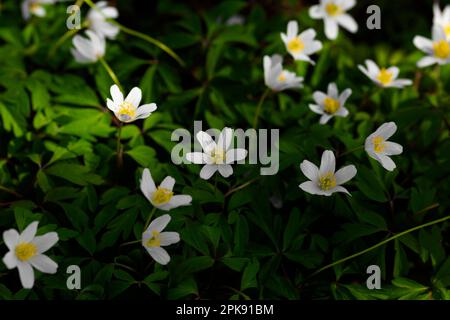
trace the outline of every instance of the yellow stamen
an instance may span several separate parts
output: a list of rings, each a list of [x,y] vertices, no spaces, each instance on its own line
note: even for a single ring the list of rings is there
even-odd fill
[[[281,82],[287,81],[286,80],[286,76],[284,72],[280,73],[280,74],[278,78],[278,81]]]
[[[40,10],[41,6],[39,3],[37,3],[31,2],[29,5],[29,10],[34,13],[35,11]]]
[[[211,152],[211,156],[213,163],[218,164],[223,164],[225,161],[226,156],[224,150],[220,148],[216,148]]]
[[[372,142],[374,146],[374,151],[377,153],[383,152],[385,149],[385,141],[383,137],[379,136],[372,138]]]
[[[327,191],[335,187],[336,187],[336,179],[335,175],[331,172],[327,172],[319,178],[319,182],[318,185],[320,189]]]
[[[384,85],[387,85],[391,83],[393,79],[393,72],[391,72],[384,68],[382,68],[376,78],[379,81]]]
[[[154,230],[152,233],[152,237],[147,240],[146,245],[149,247],[160,247],[161,245],[160,234],[158,231]]]
[[[450,37],[450,24],[446,24],[448,25],[445,25],[444,29],[445,35],[446,33],[447,38]]]
[[[449,43],[445,40],[440,40],[433,43],[433,48],[435,56],[442,59],[447,59],[450,55],[450,47]]]
[[[326,5],[325,9],[328,15],[330,16],[334,16],[338,15],[342,13],[342,9],[337,5],[334,3],[330,3]]]
[[[15,254],[17,258],[21,261],[27,261],[33,257],[37,254],[37,247],[35,244],[31,243],[24,243],[24,242],[18,244],[15,249]]]
[[[165,188],[163,188],[159,186],[155,192],[153,193],[152,198],[153,202],[157,205],[161,205],[166,203],[169,202],[173,195],[173,192]]]
[[[289,51],[297,53],[302,51],[305,47],[305,45],[303,41],[301,41],[299,37],[296,37],[294,38],[288,42],[287,47],[288,51]]]
[[[132,104],[128,102],[124,101],[119,107],[119,111],[117,112],[118,116],[118,118],[122,121],[126,121],[124,122],[134,119],[136,116],[136,107]]]
[[[339,107],[340,109],[340,104],[338,100],[328,97],[326,97],[324,101],[324,109],[326,113],[333,114],[338,111]]]

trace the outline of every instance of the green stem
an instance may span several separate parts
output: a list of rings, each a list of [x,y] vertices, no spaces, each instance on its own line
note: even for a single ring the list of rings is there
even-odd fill
[[[144,227],[144,232],[145,232],[150,224],[151,220],[153,216],[156,211],[157,208],[155,207],[154,206],[150,214],[149,215],[149,216]]]
[[[119,88],[123,93],[123,91],[122,87],[116,75],[112,69],[103,57],[102,56],[99,60],[113,81]]]
[[[58,48],[66,41],[71,37],[75,35],[77,32],[81,30],[82,29],[72,29],[70,30],[69,30],[60,37],[51,48],[49,51],[48,57],[51,58],[54,56]]]
[[[123,124],[121,122],[118,127],[117,142],[116,150],[117,156],[117,162],[118,168],[121,168],[123,163],[123,147],[121,143],[121,138],[122,128]]]
[[[257,129],[258,122],[259,116],[263,102],[264,102],[270,92],[270,90],[271,89],[267,88],[263,95],[261,97],[258,103],[256,110],[253,124],[253,128],[256,129]]]
[[[130,35],[137,37],[146,41],[158,47],[169,55],[177,61],[180,65],[184,67],[185,65],[184,61],[171,49],[166,45],[160,41],[140,32],[129,28],[124,26],[115,20],[105,17],[106,21],[120,28],[121,31]],[[85,0],[86,3],[92,8],[100,12],[94,3],[90,0]]]
[[[120,247],[133,244],[139,243],[143,240],[136,240],[132,241],[126,242],[120,245]]]
[[[338,155],[338,157],[341,157],[345,155],[350,154],[354,152],[364,148],[364,146],[359,146],[354,148],[353,148],[343,153]]]
[[[443,222],[450,219],[450,215],[421,225],[420,225],[404,231],[397,234],[366,249],[354,254],[327,265],[323,267],[316,271],[307,278],[313,277],[323,271],[333,267],[346,261],[350,260],[366,253],[381,246],[386,244],[391,241],[410,233],[423,228],[439,223]]]

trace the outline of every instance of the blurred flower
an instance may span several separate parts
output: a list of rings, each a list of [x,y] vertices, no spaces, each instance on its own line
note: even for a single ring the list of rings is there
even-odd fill
[[[226,20],[225,25],[229,26],[238,25],[243,25],[245,22],[245,18],[241,15],[237,14],[232,16]]]
[[[105,37],[109,39],[115,39],[115,38],[119,32],[119,27],[105,20],[107,19],[114,19],[118,17],[118,10],[114,7],[108,6],[108,3],[105,1],[101,1],[96,4],[97,9],[91,8],[87,15],[87,24],[89,28],[100,36]]]
[[[356,22],[346,11],[352,8],[356,5],[356,0],[320,0],[320,4],[312,6],[309,11],[309,15],[314,19],[323,19],[325,26],[325,34],[327,38],[333,40],[337,38],[339,29],[339,25],[346,29],[350,32],[354,33],[358,31],[358,26]]]
[[[97,35],[94,31],[88,30],[85,32],[89,39],[83,37],[79,35],[75,35],[72,40],[74,48],[70,49],[75,59],[79,63],[93,63],[98,61],[104,56],[106,43],[104,38]]]
[[[40,17],[44,17],[46,15],[46,11],[44,6],[42,5],[47,4],[52,4],[56,2],[56,0],[24,0],[21,5],[22,15],[25,20],[27,20],[33,15]]]
[[[157,105],[155,103],[147,104],[139,106],[142,98],[142,91],[138,87],[134,87],[127,96],[125,100],[123,94],[117,85],[113,85],[110,89],[112,100],[108,98],[107,101],[107,105],[110,110],[114,112],[115,116],[121,121],[127,123],[132,122],[139,119],[143,119],[148,117],[157,109]]]
[[[304,191],[314,195],[322,195],[329,196],[336,192],[343,192],[351,195],[344,187],[340,185],[349,181],[356,175],[357,171],[354,165],[346,166],[335,172],[335,157],[332,151],[327,150],[323,153],[320,166],[320,169],[315,165],[306,159],[301,163],[300,168],[303,173],[310,181],[303,182],[299,187]]]
[[[175,179],[169,176],[164,179],[160,185],[161,186],[156,187],[154,180],[152,178],[150,170],[146,168],[143,172],[142,177],[140,184],[140,188],[144,195],[151,203],[155,207],[161,210],[168,211],[177,207],[182,206],[190,205],[193,198],[189,195],[174,195],[173,190],[175,183]]]
[[[358,68],[370,79],[374,82],[381,87],[389,87],[402,88],[406,86],[412,85],[412,81],[408,79],[397,79],[399,72],[399,68],[394,66],[387,69],[382,67],[381,70],[374,61],[370,60],[365,61],[367,68],[361,65],[358,65]]]
[[[314,65],[314,62],[309,56],[322,49],[322,43],[319,41],[314,39],[317,33],[311,28],[304,31],[298,35],[298,22],[293,20],[288,23],[287,34],[281,33],[281,38],[285,45],[287,50],[292,56],[296,60],[307,61]]]
[[[328,94],[318,91],[314,92],[313,97],[317,104],[310,104],[309,107],[312,111],[323,116],[320,119],[320,124],[325,124],[334,116],[345,117],[350,113],[344,106],[346,101],[352,93],[352,89],[346,89],[339,95],[337,87],[335,83],[330,83],[328,86]]]
[[[37,231],[38,223],[37,221],[27,226],[23,232],[19,235],[17,231],[13,229],[8,230],[3,233],[3,238],[4,242],[10,251],[4,256],[3,261],[8,269],[18,268],[20,279],[23,287],[29,289],[33,287],[34,283],[34,273],[33,268],[36,268],[40,272],[52,274],[56,273],[58,266],[56,263],[47,256],[43,254],[58,242],[58,234],[55,232],[50,232],[40,236],[35,236]]]
[[[442,11],[441,11],[438,3],[436,1],[433,6],[433,11],[434,15],[433,20],[433,24],[442,28],[444,31],[446,35],[447,40],[450,40],[450,5],[445,6],[444,10]]]
[[[204,153],[199,152],[187,153],[185,158],[189,161],[195,164],[205,164],[200,173],[200,178],[207,180],[218,170],[221,175],[226,178],[233,174],[233,169],[231,165],[234,162],[244,160],[247,155],[247,150],[239,148],[237,149],[230,149],[233,136],[233,131],[229,128],[224,128],[220,134],[218,139],[218,143],[216,144],[210,135],[202,131],[198,132],[196,137],[203,149]]]
[[[275,54],[271,57],[268,56],[264,56],[263,63],[264,70],[265,84],[270,88],[275,91],[280,91],[293,88],[302,88],[303,77],[298,77],[295,73],[284,70],[282,64],[283,60],[280,55]]]
[[[142,236],[142,244],[148,252],[153,259],[158,263],[164,265],[168,264],[170,261],[170,257],[166,250],[161,247],[164,246],[168,246],[176,243],[180,241],[180,235],[176,232],[162,232],[168,224],[172,218],[167,214],[164,215],[159,217],[152,221],[149,226],[145,231]]]
[[[444,30],[438,26],[434,26],[432,30],[432,40],[425,38],[421,36],[416,36],[413,40],[414,45],[420,50],[426,53],[428,56],[424,57],[417,62],[417,66],[422,68],[438,63],[436,64],[442,65],[450,63],[450,44],[446,37]]]
[[[389,156],[394,155],[400,155],[403,151],[403,147],[399,144],[393,142],[387,141],[396,131],[398,126],[393,122],[388,122],[390,123],[385,123],[378,128],[375,132],[368,136],[365,142],[365,149],[369,156],[381,163],[384,168],[389,171],[393,171],[396,167],[395,163],[392,160]]]

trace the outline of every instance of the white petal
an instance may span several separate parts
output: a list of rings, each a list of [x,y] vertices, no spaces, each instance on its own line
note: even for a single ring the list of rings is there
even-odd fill
[[[160,245],[163,246],[168,246],[172,244],[174,244],[180,241],[180,237],[179,233],[175,232],[164,232],[160,234]]]
[[[353,33],[357,32],[358,28],[358,26],[356,22],[350,15],[346,14],[341,14],[336,18],[339,24],[344,28]]]
[[[392,78],[395,79],[398,77],[400,71],[398,67],[394,66],[387,69],[387,71],[391,73],[392,73]]]
[[[146,247],[147,250],[153,259],[158,263],[162,265],[165,265],[169,263],[170,261],[170,257],[165,249],[158,247]]]
[[[338,110],[334,115],[336,116],[343,117],[347,117],[349,113],[348,109],[344,107],[341,106]]]
[[[336,186],[336,187],[331,190],[330,189],[331,193],[340,192],[345,193],[351,196],[351,195],[346,188],[345,188],[341,186]]]
[[[192,199],[192,197],[188,195],[176,195],[172,197],[168,203],[162,205],[159,209],[167,211],[171,210],[178,207],[183,206],[191,205]]]
[[[221,164],[223,165],[218,165],[218,170],[221,175],[226,178],[232,175],[233,173],[233,169],[231,165],[225,164]]]
[[[403,148],[400,144],[388,141],[388,142],[385,143],[385,148],[384,153],[389,156],[392,155],[398,155],[402,153],[403,152]]]
[[[172,191],[175,184],[175,179],[173,177],[169,176],[167,176],[162,182],[159,186],[168,190]]]
[[[325,27],[325,34],[329,40],[334,40],[337,38],[338,34],[338,25],[336,21],[328,18],[326,18],[324,19]]]
[[[310,17],[314,19],[320,19],[324,17],[324,12],[320,6],[319,5],[315,5],[310,7],[309,12]]]
[[[143,119],[148,117],[153,112],[157,109],[157,107],[155,103],[150,103],[152,104],[146,104],[139,107],[136,111],[136,119]]]
[[[342,168],[335,173],[336,183],[338,185],[344,184],[345,183],[350,180],[356,175],[357,171],[356,167],[354,165],[350,165]]]
[[[220,134],[218,140],[217,147],[221,148],[223,150],[228,150],[232,141],[233,134],[233,130],[230,128],[224,128]]]
[[[226,163],[229,164],[235,162],[240,161],[245,159],[247,155],[247,150],[240,148],[236,149],[231,149],[226,152]]]
[[[373,78],[377,77],[380,71],[380,69],[376,63],[372,60],[368,59],[365,61],[369,75],[369,77],[373,79]]]
[[[324,101],[327,97],[328,96],[324,93],[319,91],[317,91],[313,93],[313,98],[315,102],[319,105],[323,105]]]
[[[118,107],[112,100],[108,98],[107,101],[107,105],[108,109],[114,112],[114,113],[118,111]]]
[[[5,264],[8,269],[12,269],[16,267],[17,267],[18,261],[16,257],[15,252],[14,250],[7,252],[3,259],[4,264]]]
[[[122,93],[117,85],[112,85],[110,89],[110,93],[112,98],[114,102],[114,103],[119,105],[123,103],[124,99],[123,93]]]
[[[322,155],[320,168],[319,171],[319,175],[321,174],[330,173],[328,172],[334,173],[335,171],[335,157],[333,152],[329,150],[325,150]]]
[[[205,152],[205,153],[210,154],[212,150],[213,150],[216,148],[216,144],[210,135],[203,131],[201,131],[197,133],[196,137]]]
[[[321,191],[317,185],[317,184],[311,181],[306,181],[299,185],[300,188],[304,191],[311,194],[316,195],[321,194]]]
[[[312,104],[309,104],[309,108],[314,112],[321,115],[325,113],[324,112],[322,108],[320,106]]]
[[[297,21],[293,20],[291,21],[289,21],[287,28],[287,34],[288,38],[294,37],[297,36],[298,32],[298,25]]]
[[[129,103],[130,103],[137,108],[139,105],[141,101],[142,97],[142,92],[140,88],[136,87],[134,87],[130,92],[126,98],[125,101]]]
[[[37,236],[33,239],[32,243],[33,243],[37,246],[38,250],[39,253],[43,253],[48,250],[52,247],[58,242],[59,238],[57,233],[55,232],[50,232],[41,236]]]
[[[420,50],[429,53],[433,46],[433,42],[429,39],[425,38],[421,36],[415,36],[413,40],[414,45]]]
[[[21,234],[19,238],[19,242],[31,242],[35,236],[37,231],[38,223],[40,222],[36,221],[27,226],[26,228]]]
[[[14,229],[9,229],[11,230],[4,231],[3,234],[3,240],[10,251],[11,250],[15,250],[15,248],[19,241],[19,233]]]
[[[324,113],[321,117],[319,121],[319,123],[323,125],[327,123],[328,123],[328,122],[333,116],[334,115],[326,114]]]
[[[153,231],[162,232],[166,226],[167,226],[171,219],[171,217],[169,214],[165,214],[157,218],[152,221],[147,229],[144,233],[149,234],[151,235]]]
[[[392,87],[402,88],[406,86],[409,86],[413,84],[413,81],[409,79],[396,79],[398,80],[394,80],[391,84]]]
[[[151,196],[156,190],[156,186],[152,177],[150,171],[147,167],[143,172],[140,184],[140,188],[145,197],[146,197],[150,202],[152,197]]]
[[[378,128],[374,134],[376,136],[380,136],[386,140],[390,138],[396,132],[397,128],[396,124],[393,122],[389,122],[383,124]]]
[[[389,156],[385,155],[379,155],[379,158],[382,165],[385,169],[389,171],[393,171],[396,167],[395,163],[394,162]]]
[[[305,160],[300,164],[300,168],[303,174],[309,179],[314,182],[318,181],[319,175],[319,170],[317,166],[311,162],[307,160]]]
[[[328,95],[329,97],[334,99],[338,99],[338,91],[337,87],[335,83],[330,83],[328,86]]]
[[[200,152],[194,152],[192,153],[187,153],[186,155],[186,159],[190,162],[194,163],[195,164],[204,164],[206,163],[205,154]]]
[[[344,0],[346,1],[342,1],[340,5],[341,5],[342,10],[347,11],[354,7],[356,4],[356,0]]]
[[[53,274],[57,272],[58,266],[54,261],[45,255],[41,254],[37,255],[31,259],[30,260],[31,265],[35,268],[41,272],[51,274]]]
[[[341,107],[344,106],[347,100],[351,95],[352,94],[352,90],[348,88],[349,89],[344,90],[341,94],[339,98],[340,105]]]
[[[438,61],[435,57],[429,56],[427,56],[422,58],[417,62],[417,66],[420,68],[428,67],[429,66],[438,63]]]
[[[19,262],[18,265],[19,274],[22,286],[27,289],[31,289],[33,287],[34,283],[34,272],[30,264],[29,263]]]
[[[200,177],[205,180],[206,180],[210,179],[213,174],[218,170],[218,166],[216,165],[210,165],[208,164],[204,166],[203,167],[200,172]]]

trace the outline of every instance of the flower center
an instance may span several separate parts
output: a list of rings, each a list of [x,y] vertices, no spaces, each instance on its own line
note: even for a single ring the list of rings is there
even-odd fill
[[[29,10],[34,13],[39,10],[40,10],[41,6],[39,3],[31,2],[29,5]]]
[[[392,82],[393,76],[393,72],[391,72],[387,70],[384,68],[382,68],[379,73],[376,79],[382,83],[383,85],[387,85]]]
[[[224,150],[220,148],[216,148],[211,152],[211,156],[213,163],[218,164],[223,164],[225,160],[226,155]]]
[[[278,81],[281,82],[287,81],[286,80],[286,76],[284,72],[282,72],[278,77]]]
[[[287,47],[289,51],[298,53],[298,52],[302,51],[305,47],[305,45],[303,41],[301,41],[299,37],[296,37],[294,38],[288,42]]]
[[[336,187],[336,179],[334,173],[330,172],[327,172],[319,178],[319,182],[318,185],[320,189],[327,191],[335,187]]]
[[[446,24],[444,28],[444,31],[447,37],[450,37],[450,24]]]
[[[433,48],[435,56],[442,59],[447,59],[450,55],[450,47],[449,43],[445,40],[440,40],[433,43]]]
[[[154,230],[153,232],[152,230],[152,237],[148,239],[146,245],[149,247],[160,247],[161,243],[160,237],[160,233],[158,231]]]
[[[171,191],[165,188],[163,188],[159,186],[153,194],[152,197],[153,202],[158,205],[164,204],[170,201],[174,193]]]
[[[21,261],[27,261],[33,257],[37,254],[37,247],[35,244],[31,243],[20,243],[16,246],[15,251],[16,257]]]
[[[326,97],[324,101],[324,108],[325,112],[330,113],[328,114],[333,114],[340,108],[340,104],[338,100],[328,97]]]
[[[124,122],[129,121],[135,118],[136,116],[136,109],[134,105],[128,102],[124,101],[119,107],[118,116],[119,119]]]
[[[379,136],[372,138],[372,142],[374,146],[374,151],[377,153],[383,152],[385,149],[385,141],[383,137]]]
[[[328,15],[333,16],[339,15],[342,11],[340,7],[334,3],[330,3],[326,5],[325,9]]]

